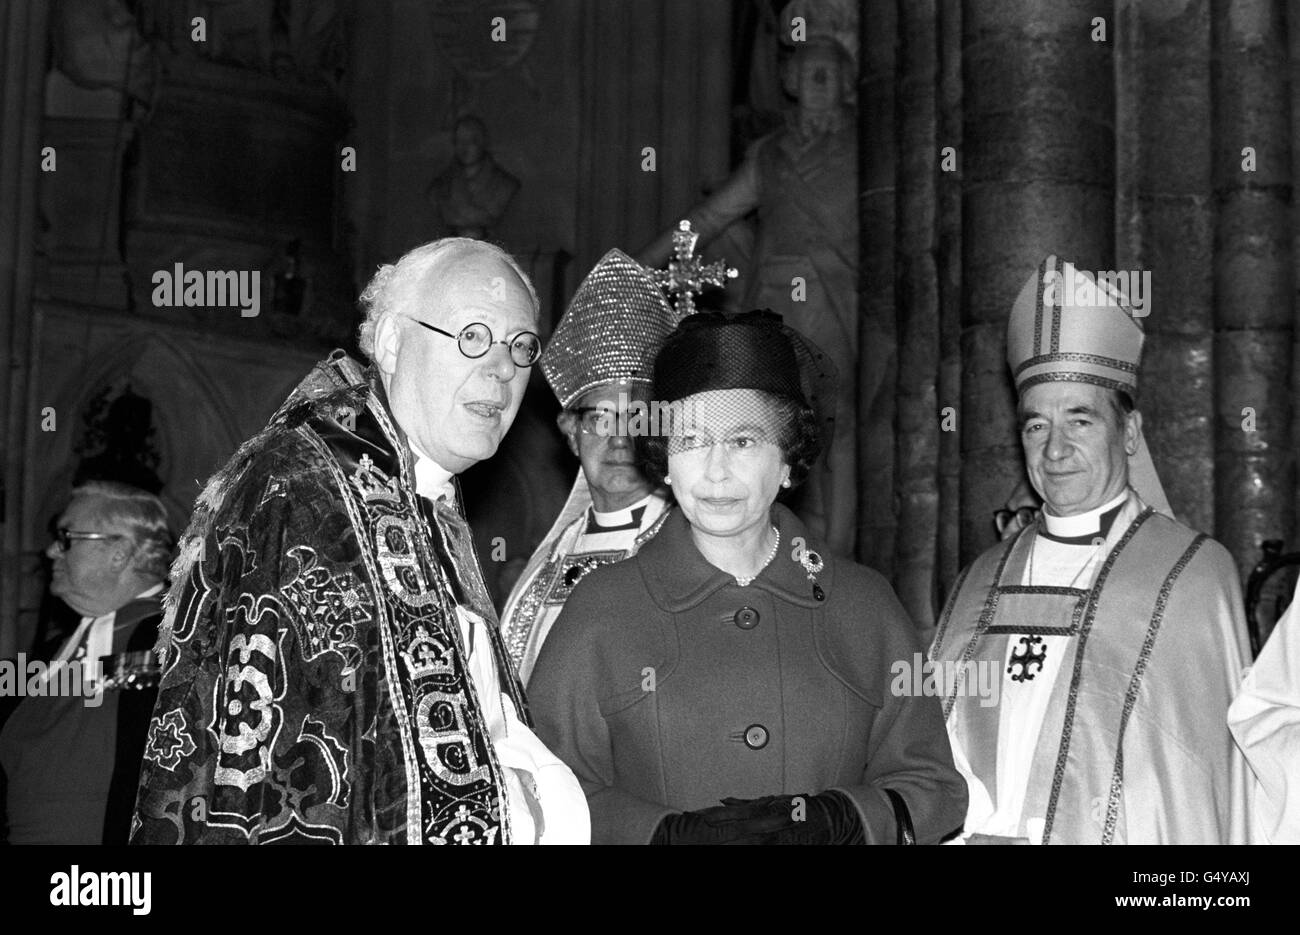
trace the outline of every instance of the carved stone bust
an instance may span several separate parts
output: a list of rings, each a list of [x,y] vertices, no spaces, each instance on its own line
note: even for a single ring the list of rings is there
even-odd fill
[[[488,149],[488,138],[485,123],[475,116],[463,116],[456,123],[453,136],[454,156],[452,164],[433,180],[429,190],[429,198],[437,208],[445,233],[482,239],[499,223],[520,186],[519,180],[497,164]]]

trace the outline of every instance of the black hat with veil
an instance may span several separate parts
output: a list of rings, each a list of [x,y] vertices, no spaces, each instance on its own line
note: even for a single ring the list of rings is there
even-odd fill
[[[706,312],[687,317],[666,340],[654,363],[653,404],[667,409],[668,418],[660,418],[641,446],[643,465],[649,475],[658,479],[666,470],[667,457],[686,450],[720,443],[719,431],[766,429],[793,467],[792,478],[797,484],[829,443],[835,427],[836,370],[826,354],[774,312],[764,309],[737,314]],[[711,393],[709,426],[702,425],[691,407],[678,404]],[[746,390],[755,392],[719,394],[728,390]]]

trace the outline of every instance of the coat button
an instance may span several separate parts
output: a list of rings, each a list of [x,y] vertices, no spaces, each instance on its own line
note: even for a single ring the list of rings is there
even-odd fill
[[[758,624],[760,617],[759,612],[752,607],[746,606],[738,610],[733,617],[736,626],[744,630],[752,629]]]
[[[749,748],[756,750],[761,749],[767,745],[769,738],[769,732],[763,725],[755,724],[746,728],[744,736],[744,741]]]

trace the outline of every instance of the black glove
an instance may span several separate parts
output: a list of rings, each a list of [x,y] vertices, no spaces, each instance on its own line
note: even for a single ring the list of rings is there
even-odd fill
[[[724,799],[724,803],[731,805],[770,803],[770,808],[783,810],[788,819],[785,826],[767,834],[760,843],[775,845],[824,845],[861,844],[865,842],[864,830],[857,808],[848,797],[837,791],[830,791],[816,795],[774,796],[744,804],[740,800]]]
[[[714,845],[725,844],[759,844],[764,842],[765,837],[785,827],[790,821],[790,810],[773,804],[771,799],[760,799],[751,803],[725,804],[705,809],[669,815],[662,820],[651,840],[651,844],[673,845],[688,844]]]
[[[660,823],[651,844],[839,844],[864,843],[863,828],[856,808],[848,798],[840,793],[832,791],[816,795],[779,795],[752,800],[724,799],[723,806],[668,816]]]

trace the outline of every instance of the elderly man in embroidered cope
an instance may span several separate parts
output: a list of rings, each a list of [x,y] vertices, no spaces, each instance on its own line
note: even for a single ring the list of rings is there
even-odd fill
[[[373,364],[366,370],[339,351],[318,366],[204,490],[175,568],[162,640],[167,659],[142,773],[133,841],[149,843],[585,843],[590,837],[584,796],[571,773],[532,733],[522,691],[505,653],[459,502],[454,476],[494,452],[514,419],[540,347],[536,334],[537,299],[527,278],[507,254],[483,242],[454,238],[423,245],[380,270],[361,298],[368,310],[359,343]]]
[[[971,797],[963,836],[968,843],[1237,843],[1247,839],[1246,771],[1225,724],[1226,711],[1239,682],[1247,645],[1238,575],[1230,555],[1219,543],[1173,520],[1142,438],[1140,414],[1132,409],[1143,334],[1122,296],[1050,256],[1020,292],[1008,322],[1008,359],[1019,396],[1019,422],[1029,478],[1045,504],[1040,517],[981,556],[964,571],[944,610],[931,652],[936,668],[954,672],[946,687],[945,713],[957,765],[966,775]],[[995,666],[1001,680],[999,702],[991,706],[973,690],[979,666]]]
[[[669,508],[664,493],[649,482],[636,466],[633,433],[654,414],[647,404],[655,354],[676,323],[676,314],[644,268],[617,248],[607,253],[582,282],[550,341],[540,366],[563,408],[556,420],[572,452],[580,458],[581,470],[561,514],[536,550],[508,599],[501,618],[506,645],[526,685],[544,641],[575,585],[592,569],[630,557],[657,531]]]

